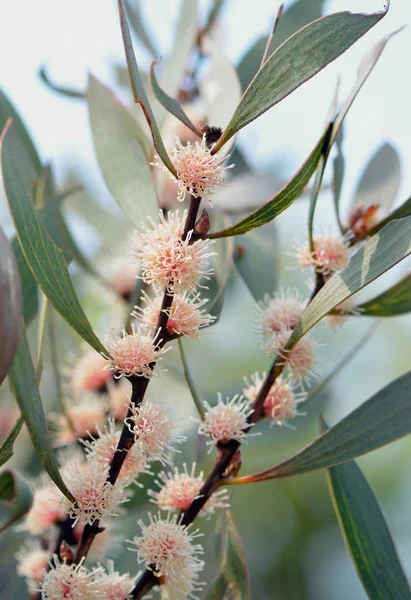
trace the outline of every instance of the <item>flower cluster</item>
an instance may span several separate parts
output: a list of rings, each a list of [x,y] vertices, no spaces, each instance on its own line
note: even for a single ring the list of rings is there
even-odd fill
[[[270,389],[263,403],[263,408],[264,416],[270,420],[272,424],[292,426],[288,422],[298,416],[305,414],[298,411],[298,405],[306,400],[307,394],[304,392],[295,392],[295,382],[290,378],[285,378],[279,376]],[[261,377],[258,373],[254,373],[251,377],[251,381],[244,377],[246,386],[243,390],[243,395],[252,403],[254,403],[260,391],[267,374],[264,372]]]
[[[154,345],[151,337],[133,329],[130,335],[123,330],[123,336],[116,338],[108,338],[106,343],[109,354],[105,369],[114,371],[115,377],[122,377],[139,376],[149,378],[158,374],[158,368],[157,363],[168,350]]]
[[[317,344],[310,336],[305,336],[289,351],[286,346],[304,310],[304,303],[298,292],[294,288],[277,292],[271,297],[267,293],[258,305],[258,312],[255,313],[256,329],[260,334],[262,347],[269,356],[277,356],[280,364],[285,364],[294,380],[301,384],[319,371],[316,366]]]
[[[201,142],[197,141],[193,145],[188,141],[186,145],[183,145],[178,137],[175,138],[176,142],[176,146],[171,150],[171,160],[176,171],[177,175],[177,181],[171,172],[159,160],[153,165],[163,168],[166,174],[178,184],[178,191],[177,200],[183,201],[187,193],[196,198],[208,198],[214,191],[217,186],[221,185],[224,179],[224,172],[235,165],[223,166],[226,157],[221,157],[211,154],[210,150],[207,146],[205,133],[202,138]]]
[[[83,560],[78,564],[68,564],[54,555],[48,571],[44,570],[40,592],[43,600],[113,600],[124,600],[128,598],[132,587],[132,580],[128,574],[121,575],[113,569],[113,563],[109,560],[107,573],[101,566],[90,571],[84,565]]]
[[[167,326],[167,331],[170,336],[180,336],[185,335],[193,338],[197,338],[199,334],[199,330],[212,324],[216,318],[204,312],[202,307],[209,301],[205,298],[201,299],[199,294],[189,294],[185,292],[182,294],[176,294],[174,297],[172,307],[165,311],[168,317]],[[163,298],[161,294],[157,294],[154,298],[150,298],[144,291],[142,297],[145,307],[136,306],[132,314],[145,328],[155,328],[159,318]]]
[[[142,271],[141,276],[144,282],[151,284],[159,284],[167,287],[170,292],[178,292],[189,291],[194,293],[202,278],[209,279],[212,272],[209,263],[209,259],[213,254],[210,249],[211,241],[201,239],[191,243],[192,231],[188,232],[187,237],[183,239],[184,226],[188,213],[185,211],[181,217],[177,211],[168,214],[167,220],[160,212],[160,223],[156,224],[153,220],[148,218],[152,228],[147,228],[143,231],[136,232],[135,256],[141,264]]]
[[[248,401],[241,396],[237,395],[230,399],[228,398],[224,401],[222,395],[218,393],[218,401],[216,405],[211,407],[207,402],[203,403],[206,409],[204,421],[201,422],[198,428],[198,433],[209,437],[208,445],[216,445],[220,443],[224,444],[231,440],[235,440],[239,442],[243,442],[247,434],[248,425],[248,417],[253,413],[253,409]]]
[[[134,435],[135,443],[141,453],[151,461],[159,461],[163,463],[167,462],[167,452],[177,451],[172,444],[184,441],[184,437],[176,435],[176,419],[174,414],[166,405],[145,401],[138,406],[131,405],[131,415],[125,420],[130,432]]]
[[[302,246],[297,246],[295,250],[300,270],[311,268],[324,275],[329,275],[334,272],[342,270],[348,265],[350,258],[350,250],[347,237],[342,236],[320,235],[315,235],[313,241],[313,251],[311,251],[308,243]]]
[[[144,562],[147,568],[154,571],[155,575],[164,581],[166,588],[165,593],[172,592],[171,598],[189,598],[196,587],[196,581],[198,574],[203,568],[204,564],[197,556],[202,554],[203,550],[201,546],[192,542],[200,535],[197,531],[190,532],[190,528],[182,526],[179,522],[177,516],[170,516],[166,519],[161,519],[160,515],[156,516],[149,515],[149,524],[145,525],[142,519],[138,521],[141,531],[141,537],[135,537],[133,543],[137,546],[138,562]]]
[[[185,463],[183,469],[181,473],[176,467],[172,473],[161,472],[155,482],[160,489],[156,491],[149,490],[149,494],[162,511],[163,510],[174,512],[187,510],[193,501],[199,496],[201,488],[204,483],[204,475],[201,471],[196,477],[195,473],[196,465],[194,462],[189,472]],[[214,513],[216,509],[223,508],[228,508],[228,493],[224,490],[219,490],[213,494],[205,504],[200,513],[203,516],[209,516]]]

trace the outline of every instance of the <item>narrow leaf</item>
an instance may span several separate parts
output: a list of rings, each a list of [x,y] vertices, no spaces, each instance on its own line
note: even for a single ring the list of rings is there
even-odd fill
[[[263,472],[234,479],[229,483],[238,484],[249,483],[293,476],[327,467],[334,466],[356,458],[392,442],[410,433],[411,429],[411,400],[409,391],[411,383],[411,371],[391,382],[367,401],[296,454],[277,465]]]
[[[190,54],[195,47],[198,31],[198,0],[182,0],[179,17],[176,29],[173,45],[169,56],[167,57],[164,71],[160,79],[161,86],[163,90],[172,97],[176,97],[188,65]]]
[[[183,370],[185,378],[193,400],[197,410],[202,420],[205,418],[205,413],[202,401],[198,393],[192,378],[187,361],[183,345],[182,339],[178,338],[178,343]]]
[[[42,165],[38,153],[32,140],[20,116],[6,95],[0,90],[0,134],[1,134],[8,120],[12,118],[15,127],[22,142],[28,153],[35,172],[36,176],[40,173]]]
[[[276,104],[342,54],[386,15],[388,9],[388,5],[384,11],[373,14],[354,14],[347,12],[333,14],[319,19],[311,23],[296,33],[287,40],[275,51],[258,72],[246,90],[230,122],[215,146],[214,151],[219,150],[235,133]]]
[[[367,53],[362,60],[358,69],[356,81],[351,91],[341,107],[336,118],[333,133],[333,140],[334,142],[339,133],[343,122],[348,111],[360,90],[375,66],[388,41],[404,28],[402,27],[384,37],[370,50]],[[388,3],[385,13],[379,13],[383,16],[388,11],[389,5]]]
[[[5,378],[13,361],[19,338],[20,320],[22,301],[22,295],[21,284],[17,266],[10,243],[0,227],[0,349],[0,386]]]
[[[216,253],[216,258],[215,271],[207,285],[207,289],[200,293],[209,300],[205,307],[208,313],[218,318],[213,322],[215,323],[219,320],[223,306],[225,289],[229,279],[233,265],[234,240],[230,238],[217,239],[214,249]],[[230,221],[227,216],[214,212],[211,221],[212,226],[222,227]]]
[[[149,215],[154,221],[158,221],[158,205],[147,155],[148,150],[145,135],[138,124],[129,112],[105,85],[90,75],[87,97],[93,140],[99,164],[107,186],[114,198],[135,227],[141,229],[142,223],[146,224],[146,219]]]
[[[125,0],[125,4],[129,21],[135,33],[139,40],[153,57],[159,56],[159,53],[154,44],[152,39],[143,23],[141,16],[141,0],[135,0],[132,2],[129,0]]]
[[[304,312],[285,349],[289,350],[317,323],[334,308],[370,283],[403,259],[411,253],[411,217],[391,222],[353,255],[348,266],[341,273],[333,275],[315,297]]]
[[[297,31],[309,23],[322,16],[325,0],[296,0],[293,4],[287,6],[281,17],[281,22],[272,45],[269,52],[269,55],[287,39]],[[268,36],[262,36],[254,42],[242,58],[238,66],[238,71],[241,83],[242,91],[246,89],[259,69],[261,64],[261,60],[268,42]],[[274,11],[278,3],[273,8]]]
[[[32,503],[32,491],[28,481],[13,471],[8,469],[0,473],[0,503],[5,507],[6,517],[6,521],[0,524],[0,533],[12,525],[28,512]]]
[[[296,199],[300,197],[317,167],[319,161],[322,155],[324,144],[327,142],[330,128],[328,128],[298,172],[294,176],[277,194],[266,203],[233,226],[209,235],[210,238],[217,238],[241,235],[265,224],[271,221],[289,207]]]
[[[130,32],[125,14],[122,0],[118,0],[121,27],[128,68],[130,80],[134,101],[140,105],[151,131],[154,145],[160,158],[173,175],[177,178],[176,172],[167,152],[161,137],[160,132],[146,94],[141,78],[134,53]]]
[[[376,297],[358,306],[361,311],[360,315],[370,316],[387,317],[405,314],[411,312],[411,275],[407,275],[395,285]]]
[[[223,541],[220,569],[219,573],[209,589],[205,600],[224,600],[226,589],[230,589],[230,596],[235,600],[249,600],[250,596],[248,571],[244,552],[241,541],[230,511],[226,511],[223,527],[222,543]]]
[[[40,396],[36,377],[24,329],[22,325],[20,340],[14,361],[9,374],[11,385],[28,429],[32,442],[48,474],[57,486],[70,501],[75,501],[61,477],[59,467],[50,441],[47,424]]]
[[[328,469],[327,477],[331,496],[334,507],[345,542],[360,578],[369,598],[373,600],[411,600],[411,591],[409,586],[384,517],[374,493],[360,469],[354,461],[350,461],[344,464]],[[327,429],[325,422],[323,427]]]
[[[240,239],[236,240],[235,253],[235,265],[244,282],[256,301],[261,300],[266,293],[270,294],[276,289],[278,281],[277,264],[277,255],[278,251],[275,233],[274,223],[270,223],[257,230],[250,231]]]
[[[0,450],[0,466],[6,463],[13,455],[13,446],[16,439],[22,428],[24,421],[23,417],[21,415],[17,420],[15,424],[1,445]]]
[[[13,127],[9,125],[3,133],[1,140],[1,167],[4,185],[9,206],[19,241],[26,260],[36,280],[43,291],[52,304],[74,330],[88,343],[99,352],[107,353],[105,349],[93,331],[89,322],[80,304],[67,268],[63,253],[49,237],[35,211],[30,196],[33,173],[26,150],[21,143],[16,132]]]
[[[398,192],[401,179],[401,167],[399,157],[395,149],[389,143],[385,143],[379,149],[371,158],[366,167],[356,188],[352,202],[352,206],[360,205],[366,207],[372,204],[378,204],[388,211],[394,202]]]
[[[149,75],[151,84],[156,98],[165,109],[179,120],[194,133],[200,137],[201,137],[201,133],[199,131],[193,124],[188,117],[177,100],[171,97],[162,90],[155,75],[155,65],[157,61],[152,61],[150,67]]]
[[[57,94],[62,95],[69,98],[80,99],[85,99],[85,93],[68,86],[61,86],[57,84],[50,79],[45,66],[42,66],[39,71],[39,77],[48,88]]]

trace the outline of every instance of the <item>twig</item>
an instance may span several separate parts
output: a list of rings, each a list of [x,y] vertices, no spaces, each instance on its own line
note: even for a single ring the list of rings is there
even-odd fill
[[[279,21],[283,12],[284,4],[281,4],[277,12],[276,18],[272,29],[267,41],[266,47],[261,61],[260,68],[263,66],[269,57],[269,54],[272,46]]]

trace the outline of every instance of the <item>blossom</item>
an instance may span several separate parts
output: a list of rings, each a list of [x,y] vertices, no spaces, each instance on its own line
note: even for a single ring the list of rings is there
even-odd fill
[[[116,510],[119,505],[127,500],[124,493],[123,487],[119,484],[113,485],[107,481],[107,469],[104,469],[96,460],[89,460],[87,464],[86,468],[80,469],[74,465],[71,469],[68,485],[75,499],[73,503],[65,497],[62,497],[60,504],[74,521],[73,528],[78,522],[82,525],[88,524],[92,525],[96,520],[104,520],[110,516],[117,516]]]
[[[171,309],[165,311],[168,317],[167,330],[171,335],[187,335],[193,338],[197,338],[199,333],[199,329],[210,325],[214,321],[216,317],[207,314],[201,309],[209,301],[206,299],[201,299],[199,294],[191,296],[185,292],[182,294],[175,294]],[[150,327],[155,327],[158,320],[162,303],[162,295],[158,295],[151,299],[147,294],[143,293],[143,299],[146,306],[143,308],[136,306],[135,311],[131,314],[140,321],[143,326]]]
[[[92,600],[100,598],[95,579],[96,575],[100,573],[101,568],[96,568],[91,572],[83,566],[83,559],[77,566],[76,564],[68,565],[65,561],[61,562],[55,554],[53,560],[50,564],[50,570],[44,573],[44,578],[40,589],[43,600]]]
[[[102,427],[105,422],[108,409],[106,395],[97,395],[90,392],[84,394],[79,398],[68,400],[65,403],[65,411],[67,416],[53,413],[49,416],[50,420],[56,427],[54,435],[59,445],[67,445],[73,442],[77,439],[86,437],[90,434],[96,433],[98,427]]]
[[[203,553],[202,547],[197,544],[193,544],[193,540],[199,536],[198,531],[190,532],[190,527],[185,527],[180,524],[176,515],[172,516],[168,515],[167,519],[161,519],[160,515],[154,517],[149,513],[149,524],[145,525],[141,518],[138,522],[141,529],[141,536],[134,538],[133,543],[137,546],[138,562],[144,562],[147,569],[154,570],[156,576],[170,578],[175,582],[181,575],[187,580],[192,579],[192,575],[203,568],[203,562],[198,559],[196,555]]]
[[[189,142],[184,146],[176,135],[176,146],[171,152],[170,157],[177,174],[178,190],[177,200],[183,201],[187,192],[196,198],[205,198],[210,196],[214,191],[217,186],[221,185],[224,179],[224,172],[228,169],[234,166],[233,164],[223,168],[225,157],[220,157],[212,154],[206,143],[206,135],[203,135],[201,142],[197,141],[193,145]],[[156,167],[162,167],[168,176],[174,180],[174,175],[161,162],[153,163]]]
[[[201,562],[196,571],[193,571],[193,569],[189,567],[180,571],[177,575],[171,576],[170,575],[162,577],[161,594],[161,600],[186,600],[189,598],[193,600],[198,600],[198,596],[194,594],[200,591],[204,588],[205,584],[197,582],[198,576],[198,571],[202,569],[202,564]]]
[[[348,222],[350,230],[354,236],[359,236],[367,234],[370,230],[382,220],[383,216],[383,210],[379,204],[373,204],[366,206],[360,204],[355,206],[354,206],[350,213]]]
[[[170,409],[166,406],[161,404],[144,401],[141,405],[137,406],[133,404],[131,407],[133,413],[125,421],[131,433],[133,433],[135,438],[135,443],[142,453],[150,460],[158,460],[164,463],[167,450],[175,451],[175,449],[171,444],[174,442],[180,442],[186,439],[175,435],[175,418]]]
[[[279,358],[279,364],[283,364],[289,368],[293,377],[299,384],[309,380],[310,377],[318,375],[319,371],[316,365],[318,344],[309,336],[305,336],[296,343],[291,350],[285,350],[285,347],[292,333],[289,329],[284,329],[272,338],[271,349],[267,344],[264,348],[269,355],[276,354]]]
[[[167,350],[154,345],[152,338],[138,331],[133,330],[130,335],[123,329],[123,336],[116,339],[107,338],[106,345],[110,356],[107,357],[107,361],[106,370],[114,370],[116,378],[123,376],[140,376],[150,378],[158,373],[156,362],[161,359]]]
[[[15,556],[18,563],[17,568],[17,574],[26,578],[29,591],[34,592],[38,587],[39,582],[42,580],[44,571],[47,567],[50,557],[50,553],[41,546],[39,541],[28,540]]]
[[[223,401],[221,393],[218,393],[218,404],[212,407],[206,401],[204,405],[206,409],[204,421],[199,424],[198,433],[209,436],[210,440],[206,444],[216,445],[220,442],[225,443],[233,439],[239,442],[243,441],[247,435],[246,430],[249,426],[247,419],[253,413],[253,409],[248,401],[241,396],[237,395],[230,399]]]
[[[273,333],[277,333],[285,328],[290,329],[294,329],[299,321],[304,309],[304,303],[298,291],[294,288],[290,288],[285,291],[282,289],[271,297],[269,294],[265,294],[263,299],[258,304],[259,308],[259,312],[255,313],[255,317],[259,324],[258,331],[260,331],[263,337],[270,337]]]
[[[313,268],[319,273],[326,275],[344,269],[348,265],[350,258],[350,249],[348,243],[347,237],[342,236],[318,235],[314,237],[313,245],[314,249],[311,253],[308,243],[303,246],[295,248],[296,254],[300,269]]]
[[[99,465],[103,469],[108,470],[114,456],[120,436],[120,431],[115,432],[115,424],[113,419],[109,419],[104,434],[99,428],[97,432],[98,437],[91,440],[81,440],[86,449],[87,456],[87,460]],[[137,446],[133,446],[127,453],[117,480],[118,484],[125,486],[135,480],[140,473],[147,471],[145,458]]]
[[[107,383],[111,378],[111,374],[103,370],[106,363],[104,357],[94,350],[87,350],[79,359],[72,360],[70,365],[65,368],[65,373],[69,380],[69,390],[75,397],[83,392],[90,392],[105,391]]]
[[[263,403],[263,407],[264,415],[271,420],[271,424],[288,425],[287,422],[297,416],[305,414],[298,411],[298,405],[306,399],[307,395],[305,392],[295,393],[295,384],[291,378],[284,378],[279,375],[270,389]],[[265,371],[261,377],[255,372],[251,377],[251,382],[244,378],[247,387],[243,390],[243,394],[250,402],[254,403],[266,377]]]
[[[208,261],[213,254],[210,250],[211,241],[200,239],[191,244],[192,231],[188,232],[186,239],[182,239],[187,212],[183,212],[182,219],[177,211],[169,213],[167,220],[160,212],[160,223],[156,224],[149,218],[152,228],[141,232],[136,232],[136,238],[135,255],[141,264],[142,270],[141,278],[147,283],[166,285],[169,291],[179,292],[184,290],[195,292],[197,286],[202,278],[209,279],[213,271],[209,266]]]
[[[33,490],[32,504],[24,519],[24,529],[28,531],[33,535],[39,535],[48,531],[56,524],[65,518],[65,511],[58,508],[58,500],[63,497],[60,491],[49,483]]]
[[[182,465],[184,470],[180,473],[176,467],[172,473],[160,472],[158,479],[154,481],[161,490],[155,491],[149,490],[149,494],[162,510],[177,511],[185,511],[199,495],[200,490],[204,482],[204,474],[202,471],[195,477],[195,471],[196,465],[194,462],[190,471],[187,470],[187,464]],[[212,495],[200,512],[200,516],[210,516],[217,508],[228,508],[228,496],[226,490],[220,490]]]
[[[96,589],[98,589],[99,595],[99,600],[127,600],[133,586],[133,580],[128,573],[121,575],[116,571],[114,569],[113,561],[109,560],[107,568],[108,572],[102,571],[96,580]]]

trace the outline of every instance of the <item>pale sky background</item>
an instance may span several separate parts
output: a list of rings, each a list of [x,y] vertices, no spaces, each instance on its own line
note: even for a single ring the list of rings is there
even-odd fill
[[[37,75],[40,65],[46,64],[51,76],[55,81],[85,89],[88,70],[107,83],[113,84],[115,64],[124,63],[122,42],[118,22],[116,0],[72,0],[68,2],[52,0],[0,0],[0,84],[21,112],[44,159],[52,161],[59,182],[63,181],[68,162],[87,183],[95,194],[105,197],[106,191],[99,174],[92,146],[85,103],[68,100],[48,91]],[[248,158],[255,166],[260,167],[280,156],[285,166],[284,176],[291,175],[312,148],[322,128],[338,75],[341,75],[341,98],[345,96],[354,82],[357,68],[364,53],[386,34],[411,21],[411,4],[409,0],[392,0],[389,14],[352,48],[313,79],[240,133],[239,142],[254,149]],[[411,163],[411,124],[410,115],[411,79],[409,65],[411,54],[411,29],[407,29],[390,41],[373,73],[362,90],[349,114],[345,147],[347,160],[346,193],[352,188],[367,157],[385,140],[389,140],[401,154],[403,165]],[[227,0],[223,16],[227,54],[235,63],[253,40],[269,30],[280,2],[265,0],[254,0],[251,10],[249,0]],[[143,13],[164,55],[172,42],[172,34],[180,2],[176,0],[142,0]],[[331,0],[326,5],[326,13],[344,10],[372,12],[383,9],[383,0]],[[404,169],[399,198],[404,199],[411,190],[411,169]],[[148,57],[137,49],[139,59],[144,62]],[[200,1],[202,10],[209,5],[208,1]]]

